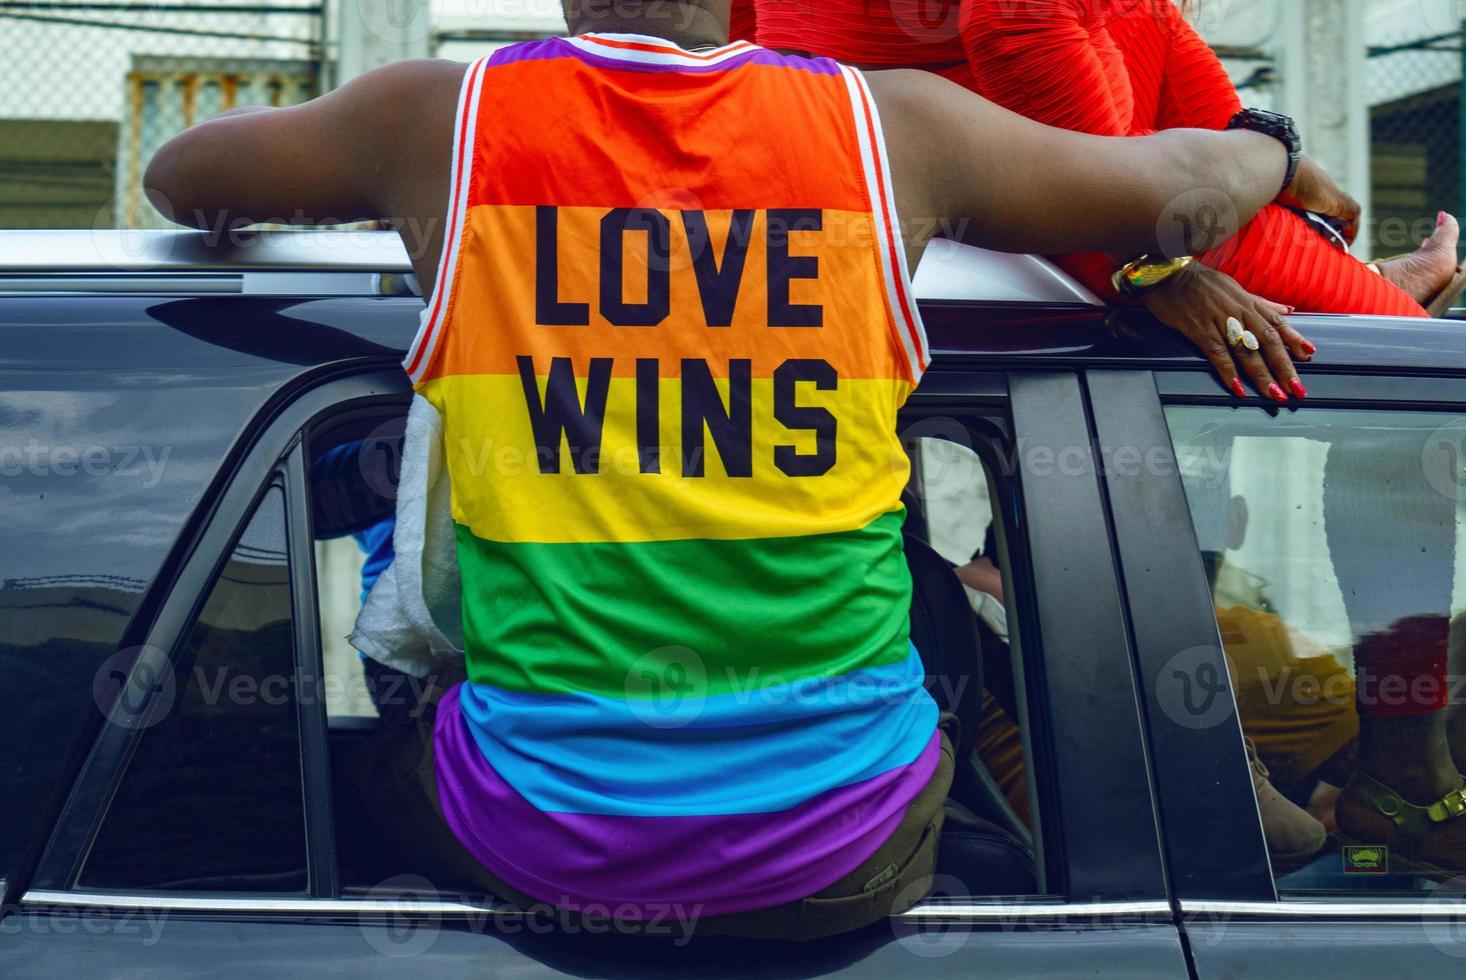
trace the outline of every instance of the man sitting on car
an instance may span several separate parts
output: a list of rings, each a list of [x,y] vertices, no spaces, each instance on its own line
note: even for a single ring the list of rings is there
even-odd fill
[[[861,73],[828,60],[785,57],[744,42],[727,45],[728,0],[566,0],[572,37],[514,44],[468,66],[430,60],[388,66],[303,106],[231,114],[183,133],[157,153],[145,183],[163,213],[198,228],[278,218],[325,222],[385,217],[400,231],[430,300],[404,366],[440,426],[456,541],[467,681],[451,688],[419,725],[387,729],[362,766],[368,820],[429,878],[466,880],[509,900],[641,922],[680,913],[701,917],[700,932],[807,938],[856,929],[917,902],[932,868],[954,761],[907,632],[911,584],[902,554],[900,494],[909,474],[895,417],[931,359],[909,276],[939,219],[959,221],[969,241],[1012,251],[1162,253],[1157,227],[1223,200],[1245,221],[1281,192],[1292,141],[1243,130],[1111,140],[1050,129],[1002,110],[934,75],[903,71]],[[1291,332],[1274,308],[1232,287],[1217,335],[1232,316],[1256,334],[1235,356],[1254,379],[1289,376]]]

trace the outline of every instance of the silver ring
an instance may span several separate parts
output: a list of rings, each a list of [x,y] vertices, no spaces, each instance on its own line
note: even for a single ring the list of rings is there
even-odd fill
[[[1254,333],[1244,327],[1240,320],[1235,317],[1228,317],[1226,325],[1228,344],[1234,348],[1244,347],[1250,351],[1256,351],[1260,349],[1260,342]]]

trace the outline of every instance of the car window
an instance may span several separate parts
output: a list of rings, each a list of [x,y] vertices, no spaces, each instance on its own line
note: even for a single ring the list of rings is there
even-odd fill
[[[355,719],[377,719],[383,711],[411,709],[418,689],[399,673],[386,671],[354,648],[348,639],[369,592],[394,558],[395,505],[405,418],[401,410],[354,412],[318,423],[311,431],[308,475],[312,507],[315,568],[328,718],[334,723]]]
[[[965,704],[956,698],[963,728],[971,731],[973,778],[958,779],[952,796],[984,820],[1013,832],[1029,847],[1033,825],[1023,733],[1024,709],[1018,699],[1016,631],[1010,628],[1011,581],[999,543],[999,509],[992,477],[966,428],[949,422],[923,423],[908,430],[906,442],[913,470],[907,495],[907,533],[926,543],[946,564],[966,600],[961,610],[976,640],[975,655],[981,657],[981,696]],[[946,679],[932,676],[934,664],[928,663],[928,686],[947,684]],[[922,636],[914,624],[913,639],[921,652]],[[915,574],[918,594],[923,588],[923,575]],[[917,435],[926,429],[938,434]]]
[[[183,525],[207,487],[238,428],[253,410],[254,387],[221,385],[207,372],[165,372],[140,385],[72,385],[36,372],[23,357],[0,375],[0,496],[5,532],[0,550],[0,776],[0,880],[14,872],[53,795],[78,741],[87,738],[112,667],[134,654],[123,645],[123,637]],[[85,343],[103,351],[96,325],[78,308],[70,311],[67,327],[15,332],[6,342],[54,345],[55,351]],[[210,412],[195,425],[179,427],[178,420],[196,412],[201,398],[207,398]]]
[[[1462,872],[1466,838],[1466,821],[1411,820],[1407,804],[1429,806],[1460,781],[1454,768],[1466,766],[1466,721],[1454,707],[1466,641],[1466,575],[1461,575],[1463,510],[1461,447],[1466,421],[1449,415],[1410,411],[1303,409],[1276,416],[1264,409],[1172,406],[1167,414],[1213,598],[1243,731],[1255,749],[1254,777],[1275,874],[1281,893],[1364,892],[1410,894],[1434,888],[1438,879]],[[1322,824],[1321,831],[1289,806],[1265,802],[1275,792]]]
[[[161,888],[242,891],[302,892],[307,884],[304,814],[284,493],[272,486],[261,500],[174,657],[174,670],[153,686],[164,710],[148,713],[136,747],[80,875],[81,886],[120,889]]]

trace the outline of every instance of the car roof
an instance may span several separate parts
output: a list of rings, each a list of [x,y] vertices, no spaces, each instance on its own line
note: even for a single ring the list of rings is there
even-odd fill
[[[315,274],[314,282],[326,285],[325,274],[348,275],[365,273],[406,278],[413,270],[399,236],[393,231],[317,231],[293,229],[214,233],[201,231],[109,230],[8,231],[0,234],[0,290],[8,291],[5,279],[50,278],[53,286],[85,287],[90,280],[103,289],[109,284],[95,281],[95,276],[231,274],[245,276],[288,273]],[[997,253],[941,239],[929,246],[913,285],[919,300],[982,302],[1025,302],[1099,306],[1101,301],[1043,257]],[[312,279],[297,284],[308,290]]]
[[[340,333],[354,333],[381,351],[405,348],[416,329],[421,305],[405,248],[394,231],[255,230],[228,232],[103,230],[13,231],[0,232],[0,297],[14,297],[2,322],[11,327],[62,321],[73,331],[106,308],[110,321],[140,328],[155,318],[160,296],[170,297],[165,324],[200,339],[208,325],[190,331],[178,301],[235,295],[294,299],[318,309],[314,316]],[[1026,363],[1181,368],[1206,368],[1195,346],[1138,310],[1115,312],[1043,257],[997,253],[946,240],[933,241],[913,282],[935,354],[978,355],[985,364]],[[1292,322],[1321,349],[1309,370],[1362,370],[1379,373],[1466,374],[1466,323],[1366,316],[1299,316]],[[77,299],[63,311],[38,300],[61,293]],[[322,340],[317,364],[331,359],[328,338]],[[397,300],[362,306],[365,298]],[[44,366],[55,369],[54,350]]]

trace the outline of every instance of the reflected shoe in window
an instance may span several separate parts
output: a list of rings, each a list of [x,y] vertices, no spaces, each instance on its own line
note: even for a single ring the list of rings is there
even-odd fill
[[[1268,770],[1261,760],[1253,739],[1244,739],[1250,765],[1254,789],[1268,849],[1276,874],[1283,874],[1302,866],[1315,856],[1326,844],[1327,832],[1323,824],[1281,794],[1270,782]]]
[[[1413,804],[1393,789],[1363,772],[1356,772],[1340,798],[1337,812],[1342,837],[1351,843],[1388,847],[1391,865],[1400,870],[1412,870],[1440,880],[1466,872],[1466,787],[1457,789],[1428,805]]]

